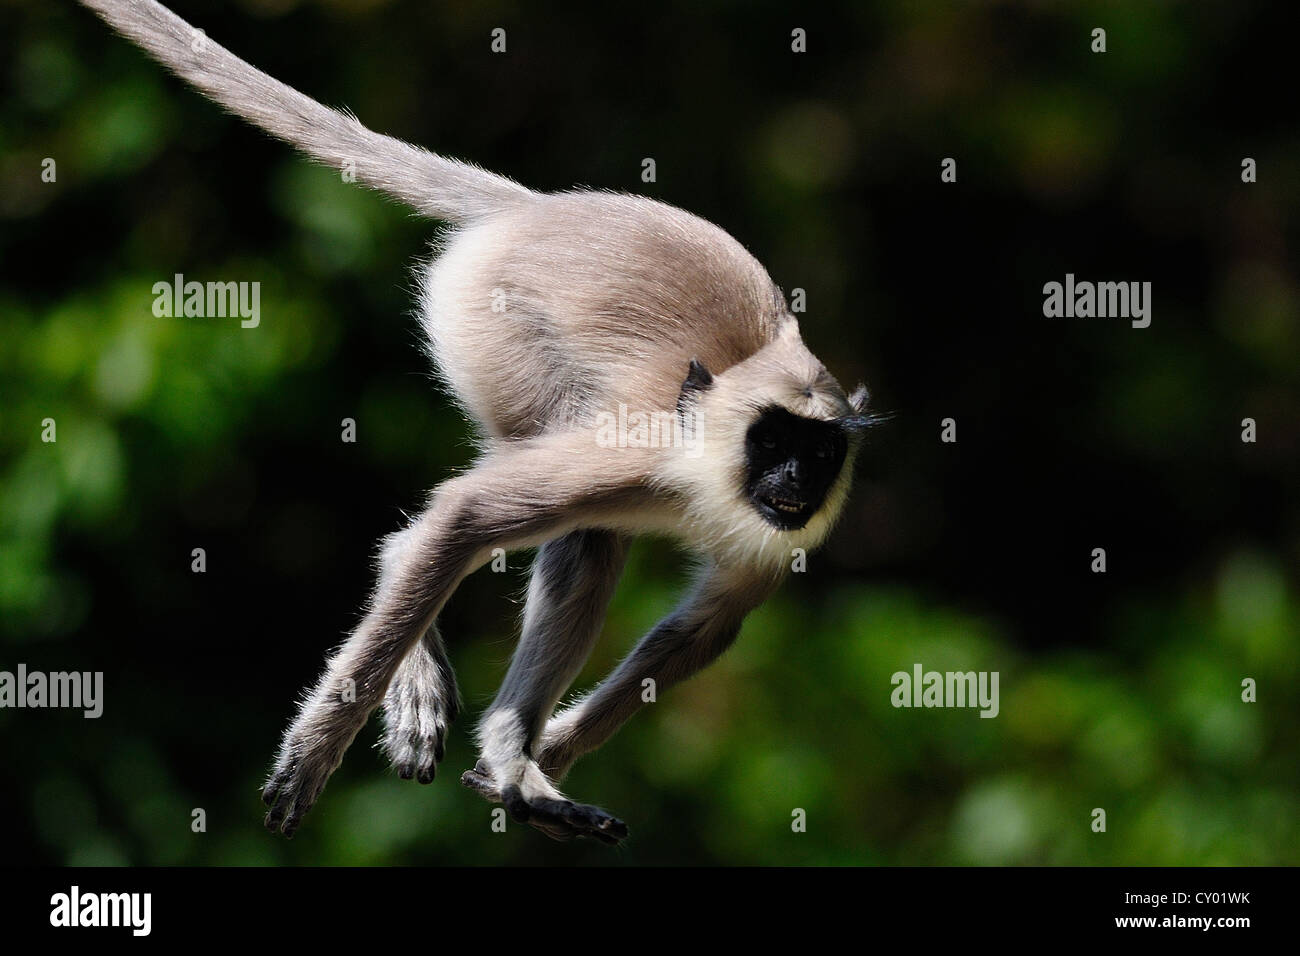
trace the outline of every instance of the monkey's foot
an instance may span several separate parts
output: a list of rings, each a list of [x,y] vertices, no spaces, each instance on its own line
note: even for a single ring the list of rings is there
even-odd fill
[[[281,832],[287,837],[292,837],[302,819],[315,803],[332,773],[342,761],[342,749],[336,755],[321,748],[310,749],[289,737],[283,745],[275,767],[262,792],[262,801],[270,807],[263,822],[268,830]]]
[[[453,691],[451,700],[425,692],[414,683],[394,681],[387,692],[384,702],[384,729],[380,745],[392,765],[402,779],[416,778],[421,784],[429,784],[435,777],[437,764],[444,758],[446,735],[458,712]]]
[[[564,841],[577,837],[592,838],[608,845],[618,845],[629,835],[626,824],[599,807],[577,803],[566,798],[551,786],[534,762],[528,761],[522,772],[510,775],[519,778],[503,784],[498,782],[494,774],[481,759],[474,769],[466,771],[461,778],[462,784],[478,793],[491,802],[504,804],[507,811],[516,822],[529,824],[554,839]]]

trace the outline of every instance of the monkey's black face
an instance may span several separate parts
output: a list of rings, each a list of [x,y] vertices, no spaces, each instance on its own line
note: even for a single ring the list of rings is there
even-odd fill
[[[746,437],[747,473],[745,491],[754,508],[771,524],[783,530],[796,530],[804,527],[820,508],[843,465],[847,448],[846,434],[838,423],[813,420],[797,416],[783,408],[773,407],[763,411],[748,431]]]

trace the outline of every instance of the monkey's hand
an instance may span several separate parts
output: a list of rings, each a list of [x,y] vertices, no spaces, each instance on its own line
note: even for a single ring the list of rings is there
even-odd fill
[[[437,764],[443,759],[446,738],[450,725],[459,714],[459,695],[452,670],[447,663],[435,633],[418,644],[403,662],[388,689],[383,703],[384,731],[379,744],[402,779],[416,778],[421,784],[429,784],[435,778]]]
[[[264,821],[266,828],[292,838],[302,819],[315,803],[332,773],[341,763],[348,746],[355,735],[355,730],[339,729],[343,721],[323,719],[316,711],[321,709],[308,706],[285,734],[271,775],[262,792],[262,801],[270,807]]]
[[[599,807],[574,802],[563,796],[542,773],[535,762],[522,757],[518,765],[496,773],[481,759],[474,769],[464,772],[461,783],[494,803],[502,803],[516,822],[529,824],[554,839],[564,841],[577,837],[588,837],[609,845],[618,845],[629,835],[626,824]]]

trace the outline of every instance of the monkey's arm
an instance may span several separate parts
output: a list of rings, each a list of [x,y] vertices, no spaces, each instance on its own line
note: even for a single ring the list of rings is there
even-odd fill
[[[608,456],[603,474],[591,471],[593,438],[587,433],[544,437],[500,447],[471,471],[438,487],[427,509],[386,543],[383,568],[366,616],[340,650],[329,660],[325,673],[310,692],[285,735],[263,797],[269,808],[266,827],[291,834],[315,801],[353,739],[383,697],[402,659],[429,627],[460,580],[488,559],[493,549],[532,546],[578,526],[602,523],[626,509],[647,508],[649,495],[625,456]]]
[[[747,568],[725,568],[712,563],[701,573],[694,588],[683,604],[646,635],[616,669],[587,696],[549,720],[543,733],[537,763],[554,780],[561,780],[577,758],[603,745],[645,702],[646,680],[652,681],[656,694],[689,677],[715,660],[737,637],[744,617],[767,598],[779,582],[779,578]]]

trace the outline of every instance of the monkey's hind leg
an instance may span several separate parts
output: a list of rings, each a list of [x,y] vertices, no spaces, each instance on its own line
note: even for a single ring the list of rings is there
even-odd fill
[[[626,825],[602,809],[568,800],[550,781],[532,758],[537,739],[564,691],[578,675],[598,635],[626,554],[626,541],[613,531],[579,530],[544,544],[537,554],[530,582],[520,642],[498,695],[479,725],[481,756],[475,768],[462,775],[462,783],[494,802],[503,802],[515,821],[526,822],[560,841],[583,835],[615,845],[627,836]]]
[[[471,470],[438,486],[427,509],[404,530],[386,540],[380,577],[367,614],[340,650],[330,657],[323,675],[307,695],[284,736],[262,798],[269,806],[266,827],[291,834],[316,800],[370,713],[384,701],[393,678],[411,650],[429,631],[446,601],[466,575],[486,561],[495,546],[508,549],[534,546],[574,527],[583,508],[596,524],[607,509],[618,514],[644,495],[633,474],[616,471],[616,458],[604,474],[593,475],[589,466],[591,436],[585,433],[552,435],[494,448]],[[549,476],[544,489],[537,486],[536,475]]]
[[[388,689],[383,704],[384,730],[380,744],[392,765],[402,779],[414,778],[424,785],[435,778],[437,764],[443,760],[447,732],[460,712],[461,703],[454,674],[435,623],[405,657]]]

